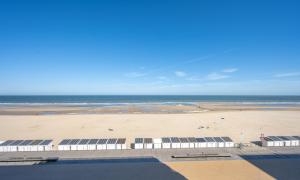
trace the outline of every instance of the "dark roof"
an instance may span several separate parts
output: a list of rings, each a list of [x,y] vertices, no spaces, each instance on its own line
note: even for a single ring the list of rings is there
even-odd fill
[[[1,146],[6,146],[11,144],[15,142],[15,140],[8,140],[6,141],[1,144],[0,145]]]
[[[179,139],[181,143],[188,143],[188,138],[182,138],[184,137],[180,138]]]
[[[264,137],[264,140],[267,141],[273,141],[273,140],[267,137]]]
[[[206,142],[204,138],[196,138],[196,141],[199,142]]]
[[[145,139],[141,138],[135,138],[135,143],[143,143],[143,140]]]
[[[53,141],[51,140],[44,140],[44,141],[39,144],[41,145],[48,145]]]
[[[67,144],[72,145],[77,145],[80,141],[80,139],[72,139],[72,140],[67,143]]]
[[[114,139],[109,139],[107,143],[108,144],[116,144],[117,140],[116,138],[112,138]]]
[[[125,138],[120,138],[117,140],[117,144],[125,144],[126,140]]]
[[[205,137],[206,142],[215,142],[215,140],[211,137]]]
[[[29,145],[38,145],[44,140],[36,140],[32,141],[33,142]]]
[[[108,140],[109,139],[99,139],[98,144],[106,144]]]
[[[70,139],[66,139],[62,140],[59,144],[60,145],[66,145],[72,140]]]
[[[152,138],[144,138],[144,143],[151,144],[149,143],[153,143],[153,142]]]
[[[192,142],[197,142],[196,139],[197,138],[192,137],[188,137],[189,142],[194,143]]]
[[[233,140],[229,137],[220,137],[226,142],[233,142]]]
[[[213,139],[217,142],[224,142],[224,140],[222,138],[218,137],[213,137]]]
[[[14,142],[9,145],[11,146],[16,146],[23,142],[23,140],[18,140],[14,141]]]
[[[88,144],[89,140],[90,139],[81,139],[79,143],[77,144],[81,145],[85,145]]]
[[[179,138],[177,137],[171,137],[171,142],[174,143],[180,143]]]
[[[300,136],[291,136],[297,139],[298,140],[300,140]]]
[[[283,140],[275,136],[268,136],[268,138],[272,139],[274,141],[281,141]]]
[[[88,144],[92,145],[97,144],[98,140],[99,139],[90,139],[89,143]]]
[[[279,138],[286,141],[290,139],[284,136],[278,136],[278,138]]]
[[[162,139],[162,143],[170,143],[171,142],[170,138],[167,137],[163,137]]]
[[[22,146],[26,146],[32,143],[33,140],[25,140],[20,144],[18,145]]]

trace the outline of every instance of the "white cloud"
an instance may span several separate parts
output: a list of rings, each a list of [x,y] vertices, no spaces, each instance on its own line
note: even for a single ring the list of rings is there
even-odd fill
[[[142,77],[146,75],[145,73],[135,72],[129,72],[131,73],[126,73],[125,76],[128,77],[133,78]]]
[[[291,73],[287,73],[277,74],[273,76],[279,78],[286,77],[291,77],[300,76],[300,72],[289,72]]]
[[[175,71],[175,75],[178,77],[184,77],[188,75],[184,72],[182,71]]]
[[[206,76],[206,79],[211,80],[217,80],[229,78],[230,76],[217,73],[213,72],[215,73],[211,73]]]
[[[221,72],[226,73],[232,73],[238,71],[238,68],[228,68],[226,69],[225,69]]]

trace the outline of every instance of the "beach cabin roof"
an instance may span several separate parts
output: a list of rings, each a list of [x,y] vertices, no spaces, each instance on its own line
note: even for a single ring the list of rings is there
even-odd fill
[[[62,140],[59,144],[60,145],[66,145],[72,140],[70,139],[66,139]]]
[[[44,140],[36,140],[32,141],[33,142],[29,145],[38,145]]]
[[[197,138],[192,137],[188,137],[188,141],[192,143],[197,142],[196,139]]]
[[[153,143],[153,142],[152,138],[144,138],[144,143],[149,144]]]
[[[91,145],[97,144],[98,140],[99,139],[90,139],[89,143],[87,144],[93,144]]]
[[[174,143],[180,143],[179,138],[177,137],[171,137],[171,142]]]
[[[77,145],[80,141],[80,139],[72,139],[72,140],[67,143],[67,144],[72,145]]]
[[[11,146],[16,146],[22,143],[24,141],[22,140],[17,140],[13,141],[10,145]]]
[[[206,142],[215,142],[215,140],[211,137],[205,137]]]
[[[26,146],[31,144],[33,140],[25,140],[19,145],[24,146]]]
[[[233,142],[233,140],[229,137],[220,137],[226,142]]]
[[[108,140],[109,139],[99,139],[98,144],[106,144]]]
[[[117,140],[116,138],[112,138],[114,139],[109,139],[107,143],[108,144],[116,144]]]
[[[283,140],[275,136],[267,136],[274,141],[283,141]]]
[[[39,145],[48,145],[52,143],[52,140],[46,140],[42,141]]]
[[[135,138],[135,143],[143,143],[144,141],[144,139],[142,138]]]
[[[171,139],[167,137],[163,137],[162,140],[163,143],[170,143],[171,141]]]
[[[217,142],[224,142],[224,140],[222,138],[218,137],[213,137],[213,139]]]
[[[180,142],[183,143],[188,143],[188,138],[181,137],[183,138],[179,138]]]
[[[14,140],[8,140],[6,141],[1,144],[0,145],[1,146],[6,146],[11,144],[15,142]]]
[[[297,139],[298,140],[300,140],[300,136],[291,136]]]
[[[205,142],[207,141],[203,138],[196,138],[196,141],[199,142]]]
[[[117,144],[125,144],[126,140],[126,138],[120,138],[117,140]]]
[[[81,145],[85,145],[88,144],[89,140],[90,139],[81,139],[79,143],[77,144]]]
[[[289,139],[287,137],[283,136],[279,136],[277,137],[283,140],[288,141]]]

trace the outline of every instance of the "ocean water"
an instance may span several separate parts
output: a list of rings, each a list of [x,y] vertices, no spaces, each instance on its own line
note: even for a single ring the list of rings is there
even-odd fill
[[[59,96],[0,96],[0,105],[57,105],[55,104],[62,105],[97,105],[101,106],[134,104],[145,104],[149,103],[154,104],[189,104],[205,102],[224,102],[249,105],[255,104],[264,105],[300,105],[300,96],[213,96],[195,95],[191,96],[177,95],[144,95],[138,95],[134,96],[126,95],[103,96],[105,95],[84,96],[80,95],[76,96],[64,96]]]

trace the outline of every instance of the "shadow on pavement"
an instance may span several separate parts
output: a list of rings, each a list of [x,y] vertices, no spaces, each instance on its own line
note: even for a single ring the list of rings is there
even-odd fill
[[[9,179],[10,180],[17,180],[21,179],[26,180],[28,179],[33,180],[57,180],[62,179],[66,180],[70,179],[75,180],[84,180],[117,179],[125,179],[131,180],[138,179],[149,180],[155,179],[168,180],[166,179],[178,180],[187,179],[177,172],[173,170],[166,165],[155,158],[150,157],[148,158],[140,158],[118,159],[110,159],[88,160],[64,160],[43,164],[24,166],[4,166],[0,167],[0,179],[3,180]]]
[[[241,156],[241,157],[257,167],[276,179],[285,179],[283,180],[292,179],[300,179],[300,154],[278,154],[276,155],[247,155]]]

